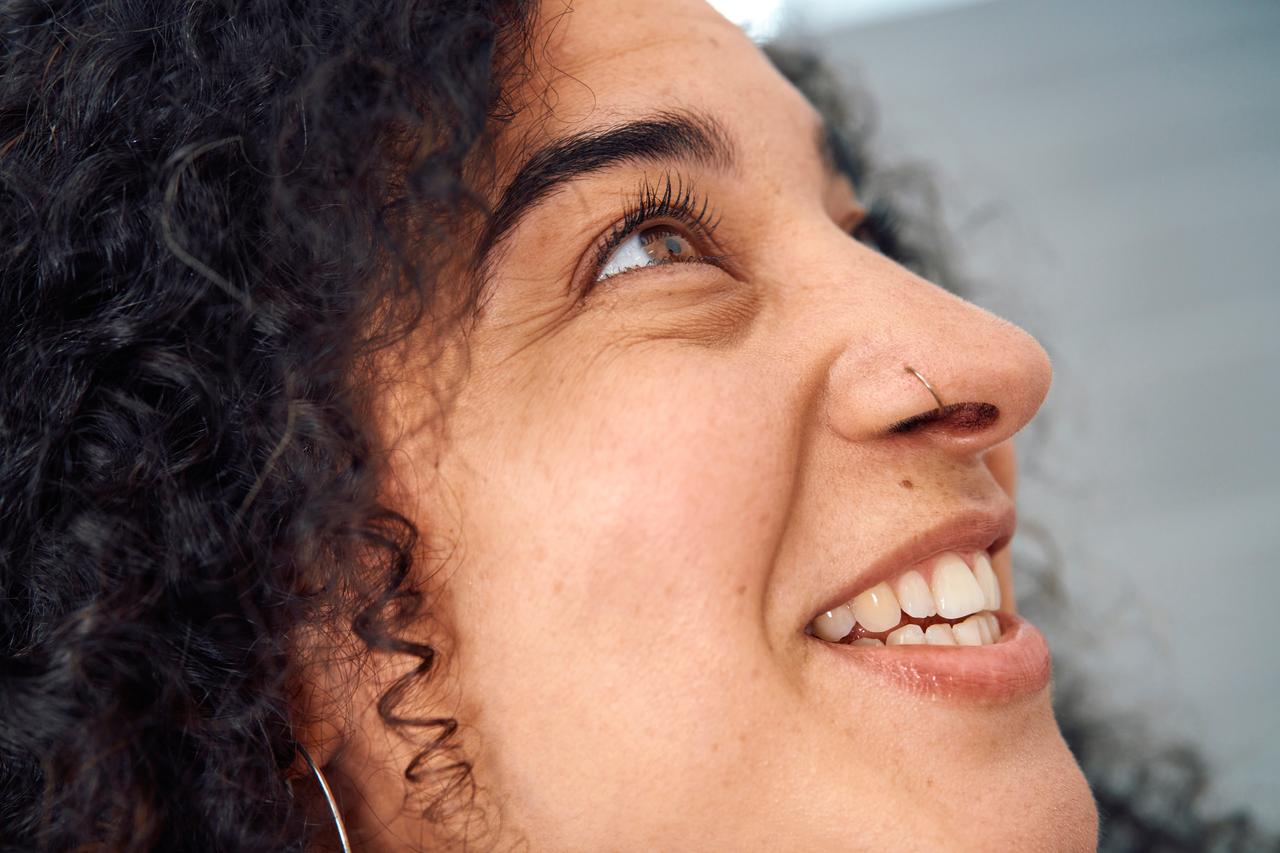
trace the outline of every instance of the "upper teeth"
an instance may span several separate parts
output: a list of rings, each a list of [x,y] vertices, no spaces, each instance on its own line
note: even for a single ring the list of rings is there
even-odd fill
[[[971,645],[988,644],[1000,638],[998,622],[988,611],[997,611],[1001,604],[1000,588],[987,552],[978,552],[967,559],[957,552],[946,552],[932,559],[928,564],[909,569],[891,580],[879,583],[858,595],[851,601],[819,615],[810,624],[810,631],[820,639],[835,642],[857,635],[855,642],[880,644],[880,640],[867,635],[889,633],[886,638],[889,644],[950,644]],[[953,626],[937,620],[926,628],[916,623],[902,624],[904,612],[909,619],[924,620],[939,617],[943,620],[957,620],[980,614]]]

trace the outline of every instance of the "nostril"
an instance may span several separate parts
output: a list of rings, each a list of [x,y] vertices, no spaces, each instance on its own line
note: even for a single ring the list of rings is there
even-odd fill
[[[948,405],[909,417],[890,426],[888,432],[892,434],[905,434],[927,426],[949,432],[968,433],[984,430],[994,424],[999,419],[999,408],[989,403],[965,402]]]

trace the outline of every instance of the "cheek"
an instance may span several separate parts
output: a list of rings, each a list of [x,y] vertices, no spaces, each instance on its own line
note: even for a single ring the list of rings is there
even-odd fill
[[[790,494],[791,460],[782,418],[739,372],[718,371],[683,352],[668,363],[655,360],[593,372],[590,383],[565,384],[558,393],[531,388],[529,398],[543,400],[536,413],[507,429],[472,430],[465,463],[448,475],[461,497],[463,545],[448,583],[455,603],[460,673],[482,730],[503,741],[500,760],[514,773],[540,763],[530,749],[564,757],[581,751],[586,767],[601,767],[600,753],[663,766],[650,773],[601,773],[597,784],[614,784],[619,779],[671,780],[671,762],[700,761],[757,699],[767,655],[762,639],[763,590]],[[663,732],[657,739],[635,734]]]
[[[985,454],[984,461],[999,486],[1011,497],[1016,497],[1017,479],[1017,456],[1013,440],[1011,439],[996,446]]]
[[[644,371],[620,363],[544,404],[515,430],[494,432],[482,457],[496,460],[469,491],[475,510],[465,522],[475,534],[473,556],[499,542],[503,559],[485,570],[494,576],[486,594],[501,597],[520,588],[519,599],[527,602],[528,582],[552,581],[549,588],[583,628],[609,633],[639,619],[648,623],[661,613],[664,633],[704,626],[744,584],[758,591],[770,554],[766,546],[785,518],[790,469],[780,417],[766,407],[763,394],[738,372],[691,367],[687,355],[669,360],[649,360]]]
[[[1010,439],[991,449],[984,457],[984,462],[1001,489],[1011,497],[1016,498],[1017,482],[1017,457],[1013,440]],[[1012,548],[1007,546],[993,556],[993,566],[1000,580],[1002,596],[1011,605],[1016,605],[1016,590],[1013,583]]]

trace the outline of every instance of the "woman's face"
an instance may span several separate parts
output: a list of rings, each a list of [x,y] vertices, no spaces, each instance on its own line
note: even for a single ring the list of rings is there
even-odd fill
[[[1038,634],[1005,616],[1003,642],[975,647],[836,645],[810,635],[813,618],[915,566],[928,584],[940,554],[991,551],[1007,615],[1014,613],[1008,540],[1012,532],[1012,435],[1034,415],[1051,382],[1046,354],[1026,333],[920,279],[849,235],[863,213],[849,183],[832,171],[818,114],[735,27],[697,0],[590,0],[566,13],[557,1],[545,7],[522,109],[499,140],[501,233],[489,255],[483,305],[465,340],[468,363],[441,430],[420,428],[432,413],[429,381],[403,378],[386,399],[399,499],[427,536],[420,564],[449,639],[428,712],[457,717],[492,831],[540,850],[829,850],[1092,849],[1095,816],[1090,794],[1051,717],[1046,654]],[[364,790],[372,814],[410,836],[394,774]],[[343,760],[403,766],[404,748],[373,737]],[[949,403],[977,403],[903,429],[893,426],[938,405],[910,365]]]

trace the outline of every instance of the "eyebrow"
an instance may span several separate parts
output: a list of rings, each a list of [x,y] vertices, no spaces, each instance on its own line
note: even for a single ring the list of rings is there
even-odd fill
[[[728,134],[714,118],[694,112],[672,110],[614,126],[586,131],[556,140],[539,149],[526,160],[503,193],[481,238],[476,257],[482,261],[529,212],[551,194],[573,180],[623,163],[686,160],[720,170],[732,170],[737,160],[736,151]]]

